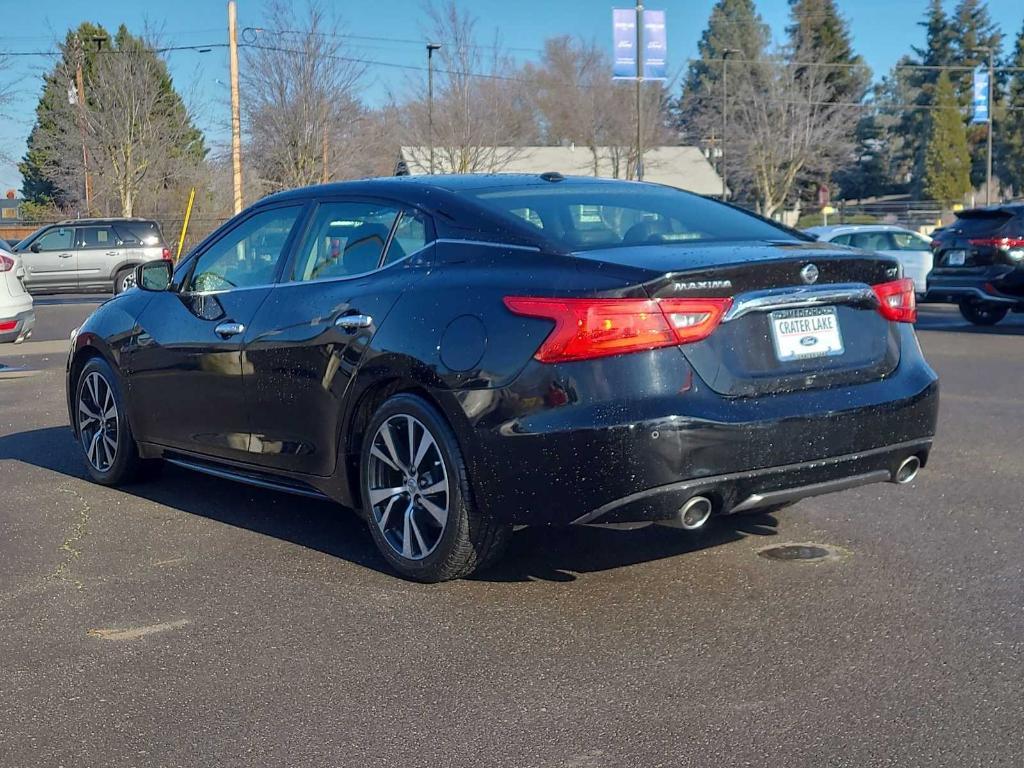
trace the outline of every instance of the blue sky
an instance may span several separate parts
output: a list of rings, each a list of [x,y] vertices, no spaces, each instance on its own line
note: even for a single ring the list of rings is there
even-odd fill
[[[80,0],[47,0],[35,3],[6,0],[0,44],[7,52],[49,50],[65,31],[88,19],[114,30],[121,21],[137,32],[147,25],[161,31],[166,45],[192,45],[226,42],[226,0],[105,0],[101,3],[85,3]],[[478,17],[480,36],[490,44],[495,33],[520,61],[535,58],[546,37],[571,33],[610,44],[610,7],[632,3],[603,0],[459,0]],[[378,0],[374,2],[322,0],[336,11],[350,35],[381,39],[352,39],[351,55],[394,64],[423,65],[424,53],[421,44],[400,41],[423,39],[424,28],[423,0]],[[851,24],[855,46],[878,76],[923,38],[923,29],[916,24],[923,16],[928,0],[840,0],[840,7]],[[197,110],[197,121],[213,144],[224,141],[229,123],[226,49],[216,48],[208,53],[174,52],[168,56],[176,83]],[[14,100],[4,109],[0,127],[0,191],[21,187],[15,162],[23,155],[41,85],[41,74],[53,65],[46,57],[14,57],[14,64],[0,78],[16,80]],[[666,10],[670,72],[678,72],[694,54],[714,0],[648,0],[647,7]],[[371,103],[381,103],[389,92],[408,87],[409,74],[398,69],[371,66],[364,97]],[[1024,4],[1019,0],[988,0],[991,14],[1012,42],[1024,22]],[[788,0],[758,0],[758,8],[779,41],[788,22]],[[262,0],[239,0],[239,27],[261,25]]]

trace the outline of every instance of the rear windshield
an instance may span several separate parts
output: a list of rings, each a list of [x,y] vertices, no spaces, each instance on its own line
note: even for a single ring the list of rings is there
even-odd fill
[[[967,235],[985,235],[995,233],[1007,224],[1013,217],[1007,213],[994,211],[992,212],[975,212],[959,215],[955,227],[959,233]]]
[[[144,222],[116,222],[112,225],[120,241],[127,245],[156,246],[163,245],[162,236],[156,222],[142,221]]]
[[[488,207],[526,222],[543,232],[544,236],[574,251],[641,245],[683,245],[699,243],[757,240],[798,241],[803,239],[785,228],[728,206],[690,193],[663,187],[638,185],[574,185],[570,183],[547,187],[493,188],[469,191]]]

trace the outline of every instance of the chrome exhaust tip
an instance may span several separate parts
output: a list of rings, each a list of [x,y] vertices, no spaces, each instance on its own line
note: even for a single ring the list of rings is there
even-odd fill
[[[679,527],[685,530],[696,530],[702,527],[707,521],[711,515],[712,511],[712,503],[708,498],[701,496],[695,496],[688,500],[679,510],[677,519]]]
[[[901,463],[893,476],[893,482],[900,484],[906,484],[912,482],[916,477],[921,467],[921,462],[918,456],[910,456]]]

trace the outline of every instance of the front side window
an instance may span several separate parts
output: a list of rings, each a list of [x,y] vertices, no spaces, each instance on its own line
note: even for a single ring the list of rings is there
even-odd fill
[[[291,233],[302,210],[300,205],[266,210],[254,215],[212,244],[197,260],[188,289],[193,292],[206,292],[267,285],[274,281],[275,272]]]
[[[73,228],[57,228],[49,231],[40,237],[37,241],[40,251],[63,251],[72,249],[73,235],[74,231]]]
[[[349,277],[374,271],[380,265],[387,241],[399,212],[398,208],[386,204],[362,202],[332,202],[319,205],[296,262],[292,279],[296,281],[312,281]]]
[[[85,227],[80,229],[79,241],[82,248],[93,249],[111,248],[117,245],[117,238],[110,227],[106,226],[102,227]]]
[[[890,248],[887,233],[883,232],[868,232],[866,233],[857,233],[851,237],[851,245],[856,248],[863,250],[872,251],[889,250]]]
[[[843,235],[839,235],[833,238],[830,242],[840,245],[848,246],[850,244],[850,240],[851,236],[847,234]]]

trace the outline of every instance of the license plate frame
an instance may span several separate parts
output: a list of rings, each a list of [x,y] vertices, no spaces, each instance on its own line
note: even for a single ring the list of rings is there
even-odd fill
[[[769,315],[769,326],[776,357],[781,363],[843,355],[845,350],[836,306],[822,306],[772,311]]]
[[[966,262],[966,251],[961,249],[956,249],[947,251],[943,266],[956,267],[964,266]]]

